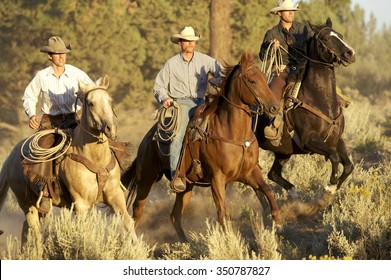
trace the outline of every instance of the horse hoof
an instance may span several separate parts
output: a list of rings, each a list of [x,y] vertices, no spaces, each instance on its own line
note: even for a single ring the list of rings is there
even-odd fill
[[[298,195],[295,187],[293,187],[289,189],[288,192],[288,198],[289,200],[293,200],[298,198]]]
[[[276,233],[281,234],[283,231],[283,224],[281,223],[275,223],[274,227],[276,232]]]
[[[336,194],[337,189],[337,185],[326,185],[324,189],[325,189],[326,193],[333,194],[333,195]]]

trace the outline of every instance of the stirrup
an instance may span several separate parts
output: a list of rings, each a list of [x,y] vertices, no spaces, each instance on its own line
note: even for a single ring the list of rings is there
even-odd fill
[[[170,187],[174,192],[179,193],[180,193],[186,190],[186,186],[185,183],[183,183],[182,179],[178,177],[175,178],[175,179],[170,182]]]

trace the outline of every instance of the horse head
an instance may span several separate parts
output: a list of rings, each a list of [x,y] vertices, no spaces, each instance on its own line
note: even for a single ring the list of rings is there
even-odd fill
[[[79,125],[81,125],[83,129],[95,135],[99,135],[102,133],[109,138],[116,138],[117,134],[117,127],[114,121],[115,114],[112,107],[112,99],[108,92],[106,91],[109,85],[109,79],[107,75],[100,78],[93,84],[85,84],[81,83],[79,84],[80,90],[77,94],[79,99],[82,101],[83,105],[82,114]]]
[[[323,62],[328,63],[335,65],[339,65],[348,66],[355,62],[355,50],[351,47],[343,40],[343,36],[332,28],[332,22],[329,17],[324,25],[312,25],[310,22],[309,24],[311,28],[314,32],[315,44],[318,51],[318,56]]]
[[[255,62],[253,54],[250,52],[244,52],[241,57],[237,73],[239,84],[239,90],[241,98],[243,103],[261,108],[265,113],[272,117],[278,113],[279,109],[279,103],[270,89],[267,82],[267,77],[261,70]]]

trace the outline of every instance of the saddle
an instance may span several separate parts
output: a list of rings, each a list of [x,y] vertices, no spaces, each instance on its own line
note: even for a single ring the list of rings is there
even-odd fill
[[[23,167],[23,174],[25,175],[29,188],[38,196],[43,189],[45,196],[51,197],[54,204],[57,205],[60,203],[60,198],[64,193],[64,189],[58,176],[58,167],[63,158],[66,151],[69,147],[71,141],[70,130],[61,130],[62,134],[57,130],[49,130],[43,134],[41,132],[34,135],[26,140],[23,145],[22,154],[24,158],[22,161]],[[55,151],[51,154],[47,154],[50,153],[55,148]]]

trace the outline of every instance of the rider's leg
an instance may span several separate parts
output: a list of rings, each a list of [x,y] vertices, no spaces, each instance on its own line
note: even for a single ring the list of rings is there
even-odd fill
[[[177,99],[176,101],[180,108],[178,118],[178,129],[174,138],[170,146],[170,157],[169,161],[172,181],[170,185],[172,189],[176,192],[181,192],[186,189],[185,182],[183,182],[183,178],[179,178],[177,174],[178,164],[181,154],[183,141],[189,121],[193,115],[197,107],[203,103],[204,103],[204,99],[192,99],[184,98],[182,99]]]
[[[265,127],[264,132],[266,138],[273,141],[272,143],[274,143],[278,146],[280,141],[281,135],[281,128],[279,132],[279,128],[283,125],[283,116],[282,112],[279,112],[276,117],[272,118],[269,125]],[[277,76],[277,75],[273,77],[269,85],[269,86],[272,91],[280,100],[282,97],[283,92],[286,86],[286,80],[288,76],[288,72],[284,71]]]

